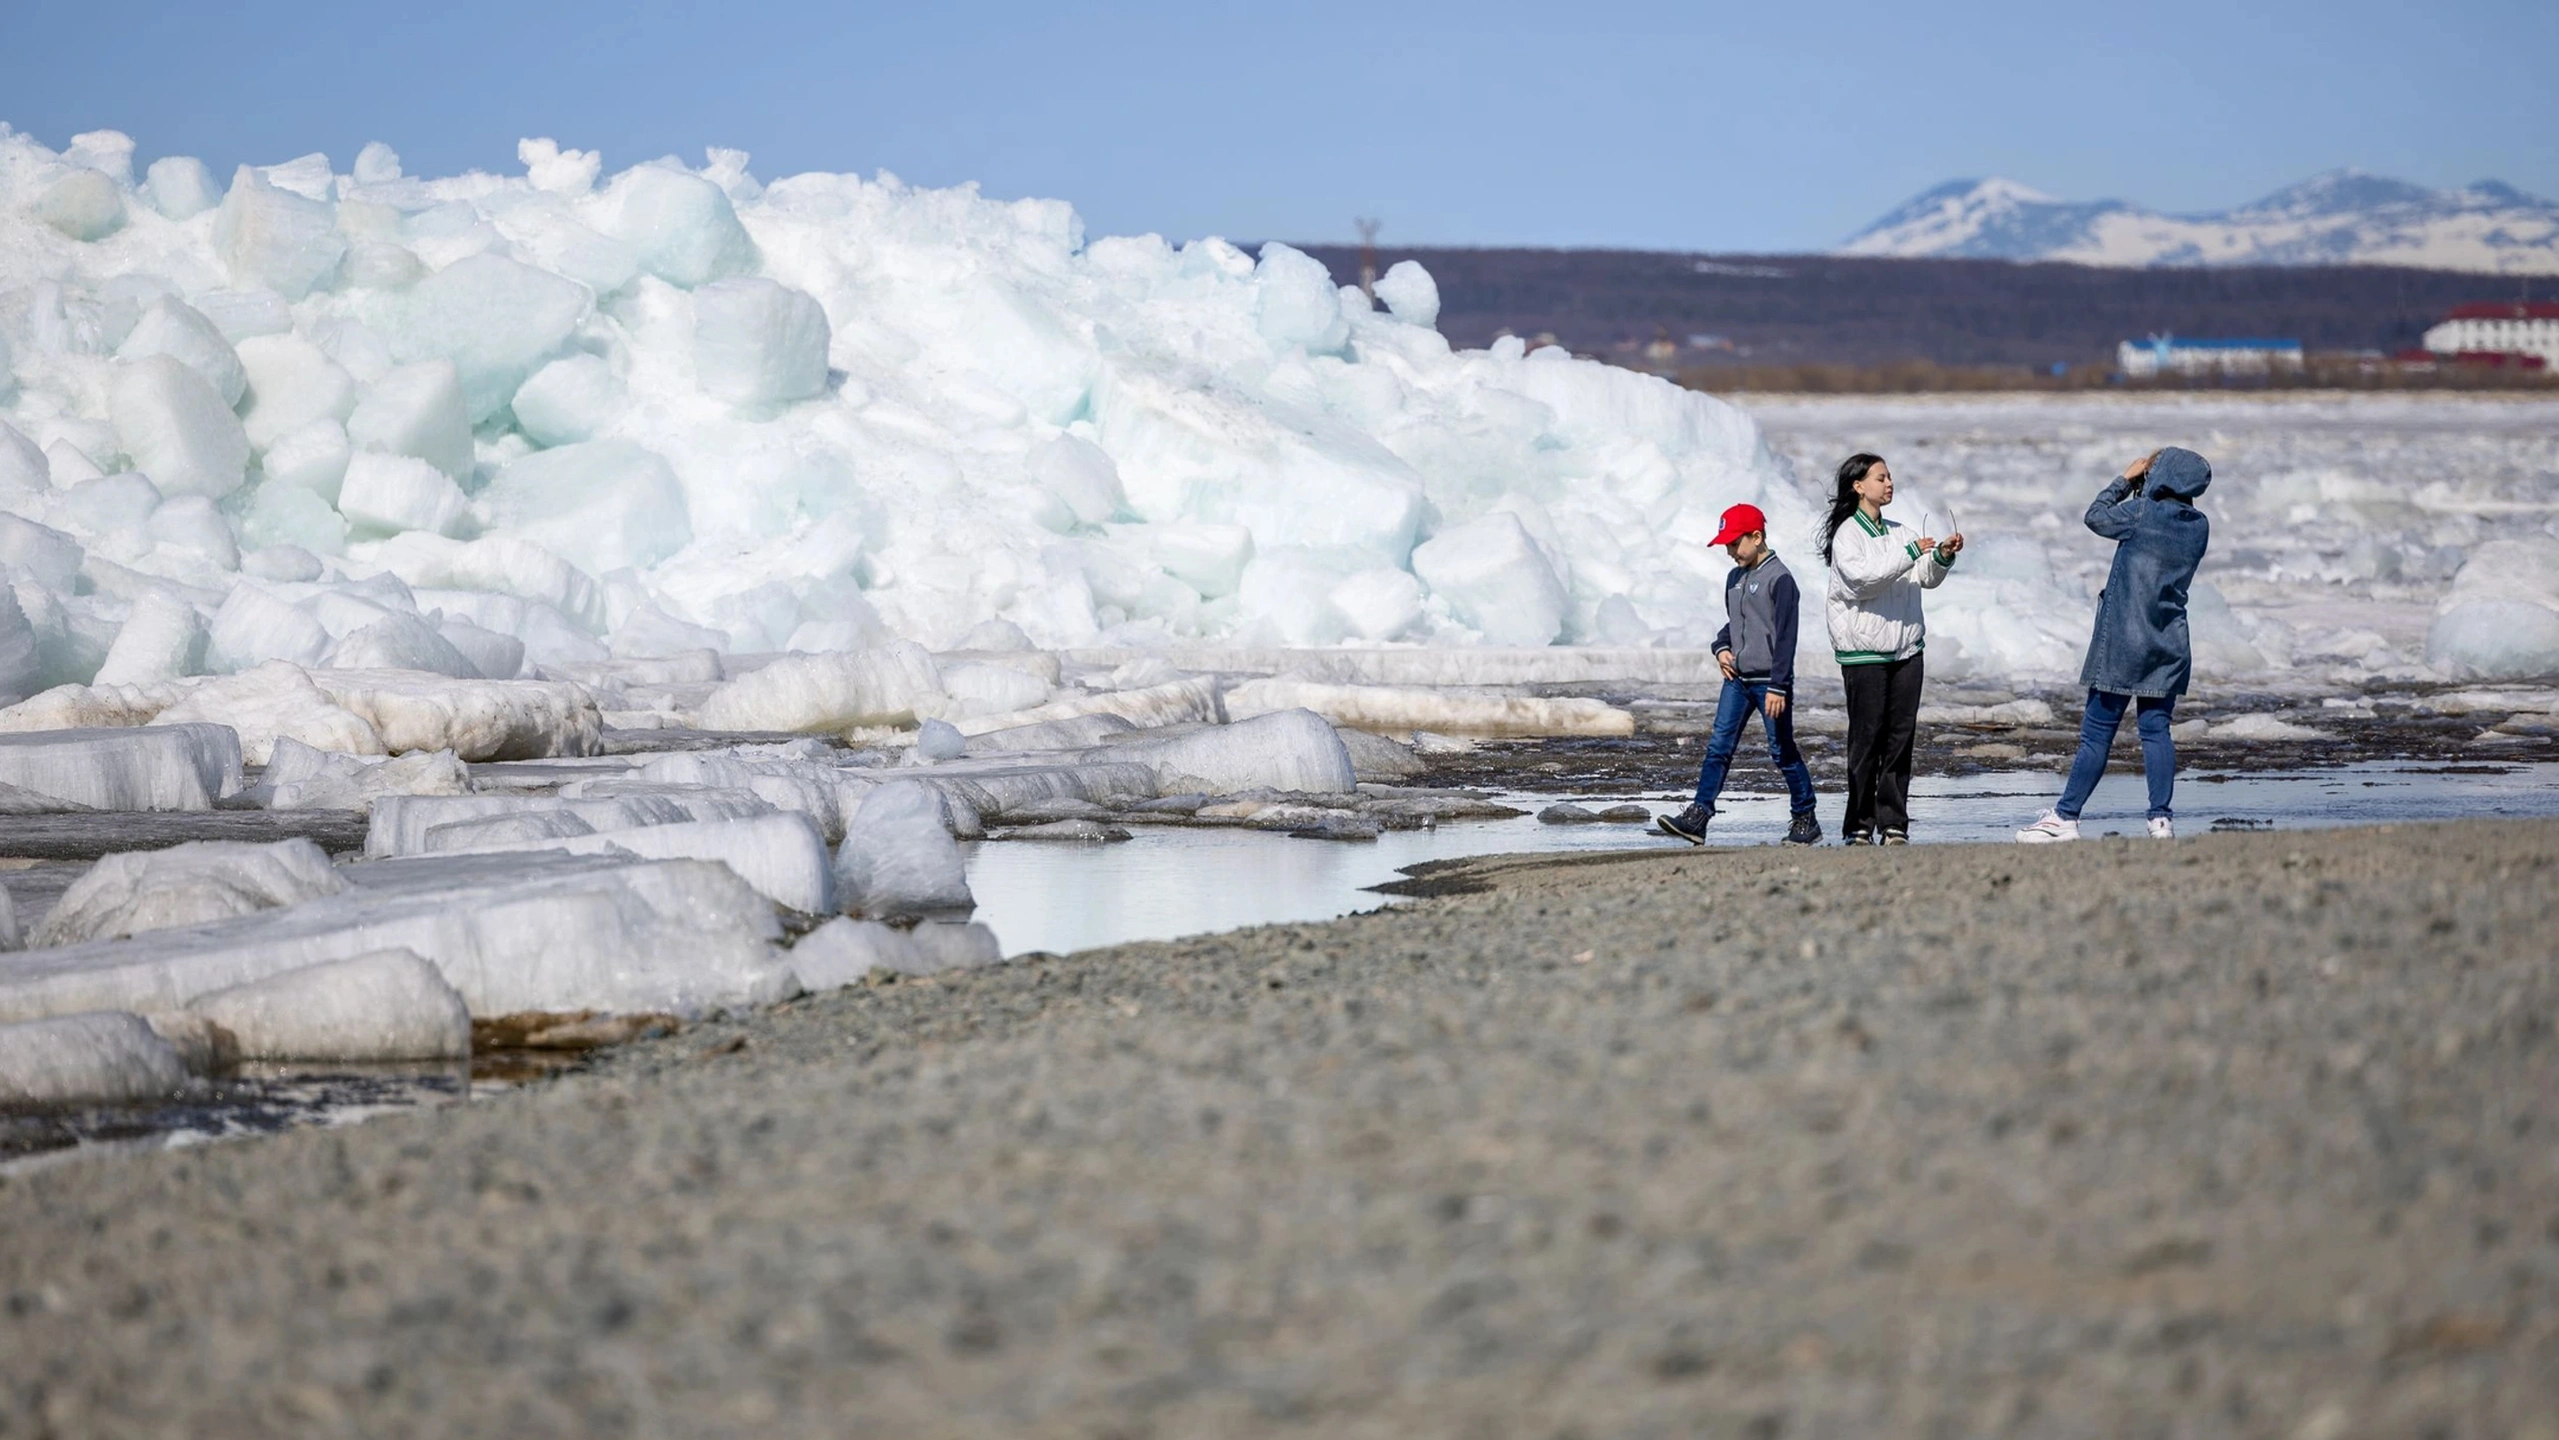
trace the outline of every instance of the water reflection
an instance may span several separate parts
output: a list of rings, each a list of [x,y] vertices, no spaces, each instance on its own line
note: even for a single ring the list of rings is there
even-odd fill
[[[1682,844],[1635,826],[1611,824],[1552,826],[1524,817],[1386,834],[1374,843],[1312,841],[1258,831],[1142,828],[1130,842],[1105,846],[1003,841],[965,846],[979,920],[991,925],[1009,956],[1035,950],[1063,953],[1133,940],[1160,940],[1266,924],[1335,918],[1389,903],[1367,889],[1422,861],[1494,853],[1617,849]],[[2559,764],[2452,767],[2389,762],[2311,771],[2240,773],[2201,771],[2181,775],[2177,797],[2181,832],[2195,836],[2224,820],[2275,830],[2436,819],[2559,815]],[[2061,783],[2058,774],[2033,771],[1914,779],[1913,838],[1916,842],[2005,842],[2050,803]],[[1773,844],[1783,835],[1787,819],[1783,792],[1727,790],[1710,838],[1717,844]],[[2142,829],[2142,787],[2138,774],[2114,773],[2101,785],[2082,823],[2087,836],[2134,835]],[[1626,795],[1501,797],[1530,812],[1561,798],[1615,804]],[[1667,811],[1687,797],[1662,793],[1639,797]],[[1824,824],[1835,832],[1837,797],[1825,796]]]

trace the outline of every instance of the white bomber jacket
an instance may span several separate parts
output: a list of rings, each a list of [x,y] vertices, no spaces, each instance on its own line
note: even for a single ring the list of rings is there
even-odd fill
[[[1925,633],[1921,591],[1941,584],[1953,564],[1932,549],[1923,551],[1908,527],[1887,519],[1879,525],[1859,510],[1842,523],[1834,536],[1826,597],[1826,621],[1837,661],[1842,667],[1905,659],[1922,651]]]

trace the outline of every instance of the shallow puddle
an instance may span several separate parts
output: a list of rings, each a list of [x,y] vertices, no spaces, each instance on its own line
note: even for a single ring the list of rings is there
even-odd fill
[[[1496,796],[1532,816],[1385,834],[1373,842],[1315,841],[1253,830],[1141,829],[1130,842],[1108,845],[995,842],[965,846],[979,920],[993,928],[1008,955],[1069,952],[1130,941],[1167,939],[1257,925],[1331,919],[1392,903],[1369,888],[1396,879],[1403,866],[1481,854],[1601,850],[1682,844],[1655,831],[1624,824],[1546,825],[1533,812],[1564,798],[1589,804],[1622,802],[1625,794]],[[2372,763],[2310,771],[2237,773],[2202,771],[2181,775],[2177,791],[2178,827],[2188,836],[2221,829],[2276,830],[2427,820],[2559,815],[2559,764],[2479,765]],[[2015,829],[2034,820],[2058,793],[2061,776],[2036,770],[1914,779],[1912,836],[1916,842],[2011,842]],[[1787,826],[1783,792],[1728,789],[1710,838],[1717,844],[1776,844]],[[2089,838],[2142,833],[2144,791],[2138,774],[2109,773],[2082,820]],[[1839,797],[1825,793],[1820,814],[1835,843]],[[1638,797],[1666,812],[1685,802],[1686,794],[1653,793]]]

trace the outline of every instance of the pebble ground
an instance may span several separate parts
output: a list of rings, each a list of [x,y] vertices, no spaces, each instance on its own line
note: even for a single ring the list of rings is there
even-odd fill
[[[233,1145],[71,1162],[0,1178],[0,1435],[981,1436],[2164,1436],[2559,1438],[2559,823],[2466,824],[2020,848],[1654,850],[1625,856],[1461,862],[1421,878],[1434,896],[1380,915],[1019,963],[993,972],[855,989],[616,1051],[585,1072],[491,1101]]]

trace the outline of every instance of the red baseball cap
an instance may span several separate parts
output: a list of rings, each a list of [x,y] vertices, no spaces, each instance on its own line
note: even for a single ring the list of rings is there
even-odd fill
[[[1766,527],[1765,516],[1756,506],[1741,504],[1728,508],[1722,515],[1721,528],[1711,543],[1718,546],[1728,545],[1742,536],[1755,531],[1764,531]]]

